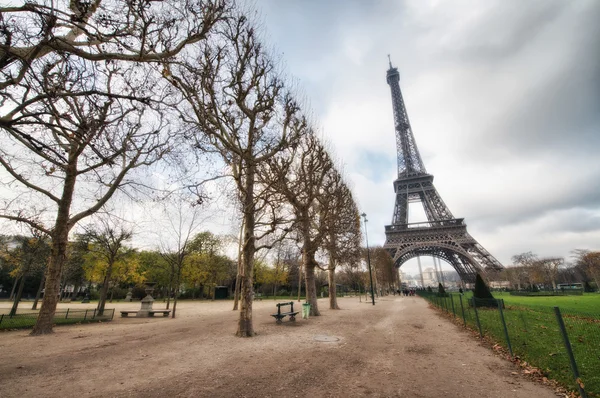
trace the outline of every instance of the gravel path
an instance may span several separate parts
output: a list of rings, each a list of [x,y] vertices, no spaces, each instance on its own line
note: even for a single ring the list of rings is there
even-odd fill
[[[328,310],[326,298],[319,301],[323,316],[276,325],[270,314],[275,310],[274,302],[269,300],[257,301],[254,306],[255,338],[243,339],[234,337],[237,313],[231,310],[231,302],[182,302],[178,304],[177,319],[157,318],[153,319],[119,318],[109,323],[57,327],[54,335],[30,338],[25,331],[0,333],[0,397],[126,397],[133,396],[156,397],[436,397],[556,397],[552,390],[518,376],[514,365],[497,357],[457,326],[439,317],[420,298],[391,296],[379,300],[374,307],[355,297],[339,299],[341,311]],[[137,303],[107,304],[107,308],[136,309]],[[81,304],[70,304],[71,308],[85,307]]]

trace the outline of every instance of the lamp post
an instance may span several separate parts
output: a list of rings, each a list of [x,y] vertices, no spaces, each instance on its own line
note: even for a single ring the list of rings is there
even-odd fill
[[[369,272],[371,289],[372,299],[372,304],[375,305],[374,295],[374,291],[372,275],[371,267],[370,262],[370,253],[368,241],[367,222],[366,213],[362,213],[361,216],[363,217],[365,225],[365,232],[367,251],[367,257]]]

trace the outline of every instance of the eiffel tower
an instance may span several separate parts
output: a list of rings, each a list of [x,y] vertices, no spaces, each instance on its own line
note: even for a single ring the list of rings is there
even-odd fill
[[[400,75],[397,68],[393,67],[390,60],[389,69],[387,73],[387,82],[391,89],[396,136],[398,171],[398,178],[393,182],[396,198],[391,225],[385,226],[386,242],[384,246],[392,256],[395,266],[399,267],[409,259],[420,256],[429,256],[441,258],[451,264],[464,282],[473,283],[477,273],[485,274],[485,270],[500,270],[504,267],[467,232],[467,227],[463,218],[455,218],[450,211],[433,185],[433,175],[427,173],[416,144],[405,107],[399,83]],[[408,223],[409,202],[421,202],[428,222]]]

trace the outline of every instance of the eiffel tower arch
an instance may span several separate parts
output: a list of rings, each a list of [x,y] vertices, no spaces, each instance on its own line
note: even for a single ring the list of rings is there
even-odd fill
[[[500,270],[504,267],[467,232],[467,227],[463,218],[455,218],[450,211],[435,188],[433,175],[427,173],[417,147],[399,85],[400,75],[397,68],[393,67],[390,60],[390,67],[387,72],[387,82],[391,89],[397,149],[398,178],[393,183],[396,198],[391,225],[385,226],[386,241],[384,247],[391,255],[397,268],[410,259],[419,256],[431,256],[444,260],[453,266],[463,281],[473,283],[477,273],[484,274],[488,270]],[[408,217],[409,203],[420,202],[427,218],[427,222],[409,223]]]

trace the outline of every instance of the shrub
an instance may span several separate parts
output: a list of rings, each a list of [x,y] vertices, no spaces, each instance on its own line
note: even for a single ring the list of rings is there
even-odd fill
[[[480,299],[492,299],[494,298],[490,291],[488,286],[485,283],[483,279],[479,273],[476,276],[476,278],[475,287],[473,291],[473,297]]]
[[[445,290],[444,285],[443,287],[442,283],[439,283],[438,286],[438,291],[437,295],[440,297],[448,297],[448,295]]]

